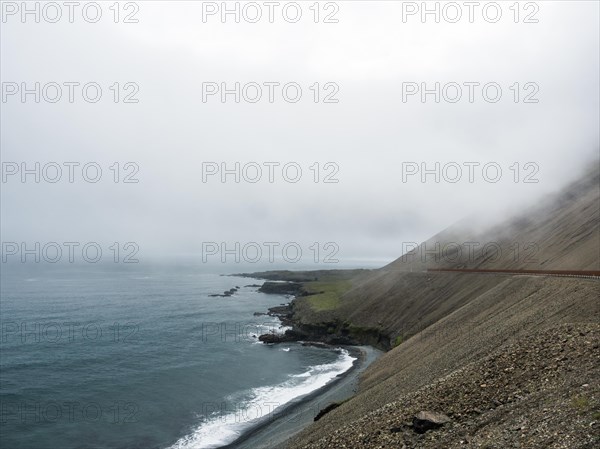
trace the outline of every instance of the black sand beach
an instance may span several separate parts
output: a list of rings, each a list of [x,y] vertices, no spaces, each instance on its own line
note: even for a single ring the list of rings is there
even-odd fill
[[[276,411],[273,416],[251,429],[234,442],[223,447],[229,449],[265,449],[280,448],[285,441],[314,421],[314,417],[323,409],[332,403],[342,401],[351,397],[357,392],[359,376],[370,364],[383,354],[383,352],[369,346],[344,347],[357,359],[349,370],[325,386],[291,403],[280,410]]]

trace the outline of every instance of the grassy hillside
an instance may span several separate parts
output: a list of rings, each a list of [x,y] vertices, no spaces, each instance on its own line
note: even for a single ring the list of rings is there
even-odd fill
[[[308,298],[308,302],[311,308],[317,312],[332,310],[339,308],[341,304],[341,297],[352,288],[352,283],[348,280],[332,280],[330,281],[316,281],[306,284],[305,285],[305,289],[310,295]]]

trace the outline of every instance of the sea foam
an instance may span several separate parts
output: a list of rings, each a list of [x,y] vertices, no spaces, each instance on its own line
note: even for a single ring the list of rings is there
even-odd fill
[[[208,416],[203,417],[204,421],[190,434],[177,441],[170,449],[205,449],[219,447],[233,442],[251,427],[272,416],[274,412],[294,400],[311,393],[324,386],[336,377],[350,369],[356,359],[348,354],[348,350],[342,349],[339,358],[333,363],[313,366],[303,373],[289,376],[289,380],[277,385],[254,388],[247,395],[247,399],[236,406],[214,411]]]

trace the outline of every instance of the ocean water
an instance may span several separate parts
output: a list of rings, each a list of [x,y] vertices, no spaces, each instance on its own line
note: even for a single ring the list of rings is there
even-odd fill
[[[212,274],[194,266],[20,265],[2,266],[0,314],[1,318],[0,389],[0,447],[13,449],[126,448],[216,448],[233,441],[250,427],[299,396],[312,392],[352,366],[353,359],[343,350],[327,350],[295,344],[267,345],[257,342],[256,335],[271,331],[282,332],[279,320],[266,316],[254,316],[254,312],[266,312],[267,308],[290,301],[285,296],[260,294],[255,287],[244,287],[262,281]],[[236,286],[242,287],[234,296],[227,298],[208,297]]]

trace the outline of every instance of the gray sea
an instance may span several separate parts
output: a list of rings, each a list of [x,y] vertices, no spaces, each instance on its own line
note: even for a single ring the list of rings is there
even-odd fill
[[[13,449],[126,448],[211,448],[227,444],[292,400],[315,390],[352,366],[353,359],[345,350],[305,347],[299,344],[267,345],[257,342],[260,333],[284,331],[277,319],[267,316],[254,316],[254,312],[266,312],[269,307],[289,302],[290,298],[259,293],[256,287],[247,286],[263,281],[209,273],[203,266],[167,264],[97,265],[3,264],[1,280],[0,415],[1,423],[0,446]],[[241,287],[233,296],[225,298],[208,296],[237,286]]]

